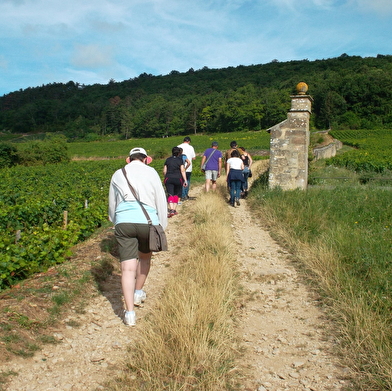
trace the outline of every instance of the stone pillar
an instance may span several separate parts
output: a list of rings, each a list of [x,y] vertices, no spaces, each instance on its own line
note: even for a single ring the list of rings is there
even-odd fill
[[[298,94],[291,96],[291,107],[286,120],[267,130],[271,133],[270,144],[269,188],[274,188],[279,187],[285,190],[301,189],[305,190],[307,188],[308,170],[309,127],[309,122],[311,111],[312,98],[306,94],[308,88],[305,83],[298,83],[297,88]]]

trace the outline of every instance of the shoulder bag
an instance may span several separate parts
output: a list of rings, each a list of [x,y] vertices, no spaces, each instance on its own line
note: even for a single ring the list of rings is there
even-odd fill
[[[140,201],[137,197],[135,191],[131,185],[127,177],[126,172],[123,166],[122,171],[126,179],[130,189],[137,202],[138,202],[146,218],[149,226],[149,245],[150,251],[157,252],[163,251],[167,251],[168,247],[166,235],[161,225],[153,225],[149,215]]]

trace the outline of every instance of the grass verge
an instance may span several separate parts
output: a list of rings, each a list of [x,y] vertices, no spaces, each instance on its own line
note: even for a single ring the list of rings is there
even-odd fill
[[[124,376],[113,381],[108,390],[194,390],[207,391],[236,389],[238,374],[234,364],[237,349],[235,336],[233,315],[235,310],[234,301],[239,292],[238,276],[235,272],[236,267],[231,228],[227,221],[227,206],[219,194],[208,193],[200,196],[194,204],[187,209],[185,218],[190,224],[184,227],[185,233],[184,240],[192,240],[177,255],[173,273],[166,283],[160,302],[150,315],[139,323],[140,334],[136,346],[132,347]]]
[[[47,272],[37,274],[32,277],[21,282],[11,289],[1,292],[0,297],[0,362],[11,361],[15,356],[22,357],[32,357],[35,352],[40,350],[44,344],[54,344],[59,342],[53,336],[53,329],[70,309],[82,313],[90,298],[97,294],[101,284],[112,271],[110,249],[105,250],[107,254],[95,257],[88,252],[84,254],[84,249],[90,241],[94,241],[95,234],[88,241],[75,247],[73,258],[64,263],[51,268]],[[101,229],[97,234],[103,233]]]
[[[355,371],[357,380],[356,390],[392,390],[392,328],[390,311],[392,307],[392,240],[390,223],[392,214],[390,190],[380,188],[339,186],[327,189],[313,188],[306,191],[291,191],[267,190],[261,185],[254,187],[250,198],[253,210],[261,220],[266,222],[275,237],[293,253],[300,266],[323,297],[337,326],[337,333],[343,361]]]

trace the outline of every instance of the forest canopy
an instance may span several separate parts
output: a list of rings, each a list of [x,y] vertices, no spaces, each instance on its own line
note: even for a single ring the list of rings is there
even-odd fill
[[[162,137],[175,135],[257,130],[266,129],[285,119],[290,106],[290,97],[295,91],[295,86],[302,81],[309,85],[308,93],[314,99],[310,126],[314,129],[367,129],[392,127],[392,55],[363,58],[344,54],[337,58],[310,61],[306,60],[283,62],[273,61],[267,64],[211,69],[205,67],[199,70],[190,69],[183,73],[176,71],[164,76],[155,76],[144,73],[135,78],[119,82],[110,79],[108,84],[82,85],[73,81],[66,83],[54,83],[13,92],[0,97],[0,131],[13,133],[50,132],[60,132],[70,140],[94,140],[107,134],[126,139],[132,137]]]

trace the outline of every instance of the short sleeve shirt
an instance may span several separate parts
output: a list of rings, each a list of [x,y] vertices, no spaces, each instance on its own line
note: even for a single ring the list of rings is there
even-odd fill
[[[181,157],[182,156],[174,157],[176,156],[172,156],[168,158],[167,158],[165,162],[166,168],[167,166],[167,171],[165,177],[168,178],[182,178],[181,169],[181,165],[183,165],[183,161]]]
[[[191,164],[190,165],[186,170],[188,172],[192,172],[193,164],[192,166],[192,161],[196,156],[193,146],[185,142],[179,145],[178,146],[178,147],[183,149],[183,154],[185,154],[189,160]]]
[[[240,170],[242,169],[241,167],[243,162],[242,161],[239,157],[233,157],[229,159],[228,158],[227,162],[231,170],[232,169]]]
[[[206,165],[206,170],[214,170],[218,171],[219,167],[219,161],[222,157],[222,152],[217,149],[212,148],[208,148],[204,153],[205,158],[206,156],[206,162],[208,158],[209,159]],[[208,157],[211,156],[210,158]]]

